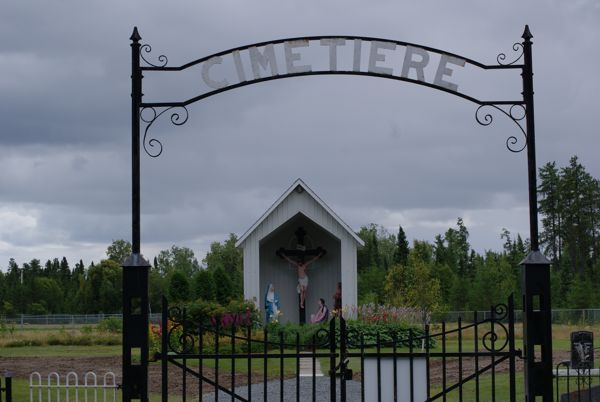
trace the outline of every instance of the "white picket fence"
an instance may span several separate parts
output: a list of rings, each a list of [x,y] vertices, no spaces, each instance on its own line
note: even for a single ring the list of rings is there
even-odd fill
[[[93,372],[88,372],[84,375],[83,384],[80,384],[78,375],[74,372],[67,373],[62,384],[61,377],[57,372],[52,372],[47,375],[47,383],[43,384],[42,375],[37,372],[32,372],[29,377],[30,397],[30,402],[59,402],[62,400],[68,402],[78,402],[81,400],[84,402],[99,402],[99,394],[103,394],[101,401],[106,402],[111,401],[116,402],[118,385],[116,383],[116,375],[112,372],[108,372],[103,375],[102,380],[102,384],[98,384],[98,376]],[[44,395],[47,395],[47,399],[44,399]]]

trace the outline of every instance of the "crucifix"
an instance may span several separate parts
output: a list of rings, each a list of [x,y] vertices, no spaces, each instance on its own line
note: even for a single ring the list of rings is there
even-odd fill
[[[296,249],[289,250],[282,247],[276,251],[276,255],[290,263],[293,267],[297,269],[298,279],[297,289],[299,296],[299,321],[302,325],[306,322],[305,301],[306,292],[308,285],[308,280],[307,271],[309,265],[325,255],[327,251],[320,247],[313,249],[307,249],[305,242],[306,231],[300,226],[295,232],[297,242]]]

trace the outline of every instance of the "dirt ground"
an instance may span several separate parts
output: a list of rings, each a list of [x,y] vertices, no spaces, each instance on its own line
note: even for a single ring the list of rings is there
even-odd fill
[[[121,357],[71,357],[67,358],[59,357],[2,357],[0,361],[0,372],[10,371],[14,377],[23,378],[28,378],[31,373],[35,371],[39,372],[42,376],[43,381],[50,372],[58,372],[63,376],[72,371],[78,374],[81,383],[86,372],[93,371],[98,375],[100,383],[105,372],[113,371],[117,377],[117,383],[121,383]],[[180,370],[170,364],[169,369],[169,386],[170,394],[175,395],[182,393],[184,379]],[[152,364],[149,369],[149,386],[151,392],[159,393],[161,388],[161,368],[159,364]],[[459,378],[459,361],[455,359],[446,359],[446,378],[447,384],[454,384]],[[430,370],[432,384],[442,384],[443,363],[439,360],[432,360]],[[462,362],[463,370],[463,378],[474,372],[474,359],[465,358]],[[198,389],[198,381],[191,376],[187,376],[186,388],[194,394]],[[230,382],[230,375],[220,372],[219,377],[219,384],[229,388]],[[554,354],[553,359],[556,362],[569,359],[569,352],[559,352]],[[508,372],[508,362],[505,362],[496,367],[496,374]],[[248,378],[244,375],[236,375],[236,384],[246,384]],[[214,381],[214,369],[204,369],[204,375]],[[214,391],[214,386],[205,383],[203,387],[204,392]],[[517,359],[517,370],[523,370],[523,363],[522,359]],[[480,357],[479,363],[480,367],[490,363]],[[253,382],[262,382],[262,376],[253,376]],[[354,379],[360,381],[360,374],[355,374]]]
[[[10,371],[13,377],[28,379],[31,373],[37,371],[42,377],[42,383],[45,385],[47,376],[50,372],[60,373],[62,382],[67,373],[76,372],[82,384],[85,373],[92,371],[98,376],[98,382],[102,383],[102,378],[105,373],[112,372],[116,375],[117,384],[121,384],[122,378],[121,366],[122,362],[121,357],[71,357],[67,358],[59,357],[6,357],[0,358],[0,372]],[[169,387],[170,393],[176,395],[181,393],[183,389],[183,378],[181,370],[169,364]],[[149,368],[149,384],[150,392],[159,393],[161,389],[161,365],[152,363]],[[194,393],[198,388],[198,381],[188,374],[186,388]],[[230,376],[222,372],[219,376],[219,385],[230,386]],[[241,374],[236,374],[236,380],[237,384],[245,384],[248,376]],[[204,375],[214,381],[214,369],[203,369]],[[204,392],[214,391],[214,386],[204,383],[203,388]]]

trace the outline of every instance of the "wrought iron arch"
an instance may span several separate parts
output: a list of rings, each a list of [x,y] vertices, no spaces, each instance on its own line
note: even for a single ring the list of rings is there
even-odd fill
[[[511,152],[520,152],[527,148],[530,240],[531,251],[523,263],[523,291],[526,395],[527,401],[542,396],[544,402],[552,401],[552,350],[549,290],[549,263],[539,251],[535,143],[532,55],[532,36],[527,25],[522,36],[524,42],[517,42],[511,47],[515,55],[510,59],[504,52],[497,55],[495,64],[489,65],[446,51],[407,42],[362,36],[311,36],[282,39],[237,47],[200,58],[179,66],[169,66],[167,55],[159,55],[155,62],[148,60],[153,48],[148,44],[140,44],[141,37],[135,27],[130,38],[132,52],[132,254],[123,263],[123,401],[129,402],[133,399],[148,400],[147,374],[148,369],[148,272],[150,265],[140,253],[140,150],[142,146],[148,155],[156,157],[162,153],[162,145],[159,140],[150,136],[149,131],[157,120],[168,115],[172,124],[179,126],[187,123],[189,115],[187,105],[226,91],[258,83],[279,79],[313,75],[345,75],[368,76],[407,82],[435,89],[460,97],[476,104],[475,119],[480,125],[489,126],[494,122],[494,112],[514,122],[525,141],[521,145],[516,135],[510,135],[505,144]],[[440,62],[434,83],[421,78],[410,78],[408,74],[395,75],[384,70],[369,67],[369,71],[361,71],[360,66],[351,70],[328,69],[312,71],[289,71],[283,75],[277,73],[262,77],[256,74],[254,79],[248,80],[238,72],[240,79],[237,84],[225,85],[211,80],[213,88],[207,92],[182,101],[170,102],[143,102],[142,81],[144,73],[160,73],[181,71],[200,64],[219,64],[220,57],[262,47],[291,43],[330,40],[336,39],[380,43],[383,49],[400,46],[440,55]],[[482,100],[460,92],[451,85],[443,85],[438,82],[438,72],[443,62],[461,66],[468,64],[484,70],[516,69],[521,71],[523,89],[522,98],[510,100]],[[132,350],[140,347],[141,364],[132,365]],[[538,361],[532,352],[535,346],[541,346],[542,356]],[[141,122],[145,124],[143,141],[140,145]],[[526,328],[536,326],[536,331],[528,333]],[[442,71],[442,84],[452,84],[443,80],[444,71]]]
[[[152,157],[158,157],[162,152],[162,143],[149,135],[150,129],[154,122],[164,115],[170,115],[171,122],[175,125],[184,125],[188,120],[189,114],[187,106],[215,95],[242,87],[275,80],[298,77],[324,75],[340,75],[373,77],[406,82],[442,91],[469,101],[478,105],[475,114],[476,121],[483,126],[491,125],[494,118],[492,113],[496,112],[509,118],[518,128],[523,137],[522,141],[512,134],[506,139],[506,147],[512,152],[522,152],[527,146],[527,133],[522,124],[526,114],[526,103],[525,99],[509,100],[484,100],[432,83],[406,76],[348,69],[322,69],[316,70],[271,75],[248,80],[244,79],[239,82],[211,90],[183,101],[161,102],[143,102],[139,105],[141,109],[140,118],[145,123],[143,145],[145,152]],[[485,64],[466,57],[439,49],[408,42],[363,36],[350,36],[346,35],[336,36],[319,36],[294,37],[262,42],[236,47],[194,60],[178,66],[169,66],[168,56],[161,54],[153,62],[148,58],[152,51],[151,45],[147,44],[140,45],[140,59],[146,64],[138,66],[141,72],[179,72],[202,64],[211,60],[251,49],[280,44],[329,40],[342,40],[393,44],[395,46],[416,48],[428,52],[455,59],[484,70],[524,69],[524,64],[518,62],[524,58],[524,44],[516,42],[512,48],[515,53],[509,62],[505,53],[497,54],[497,64]],[[132,39],[135,43],[141,39],[135,29]]]

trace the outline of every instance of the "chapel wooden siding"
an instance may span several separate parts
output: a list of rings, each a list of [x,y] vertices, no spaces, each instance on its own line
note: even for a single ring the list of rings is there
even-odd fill
[[[314,245],[323,246],[327,251],[327,255],[315,263],[309,271],[309,284],[306,303],[307,321],[314,310],[318,297],[323,297],[331,308],[333,303],[332,297],[338,282],[342,281],[342,297],[344,305],[357,305],[357,248],[362,246],[364,242],[299,178],[240,239],[237,246],[243,248],[244,264],[244,295],[246,299],[255,300],[262,311],[267,283],[273,283],[280,297],[281,308],[284,313],[281,320],[286,321],[298,322],[298,296],[295,287],[297,280],[297,273],[275,255],[275,251],[286,243],[298,226],[303,226],[312,237]]]

